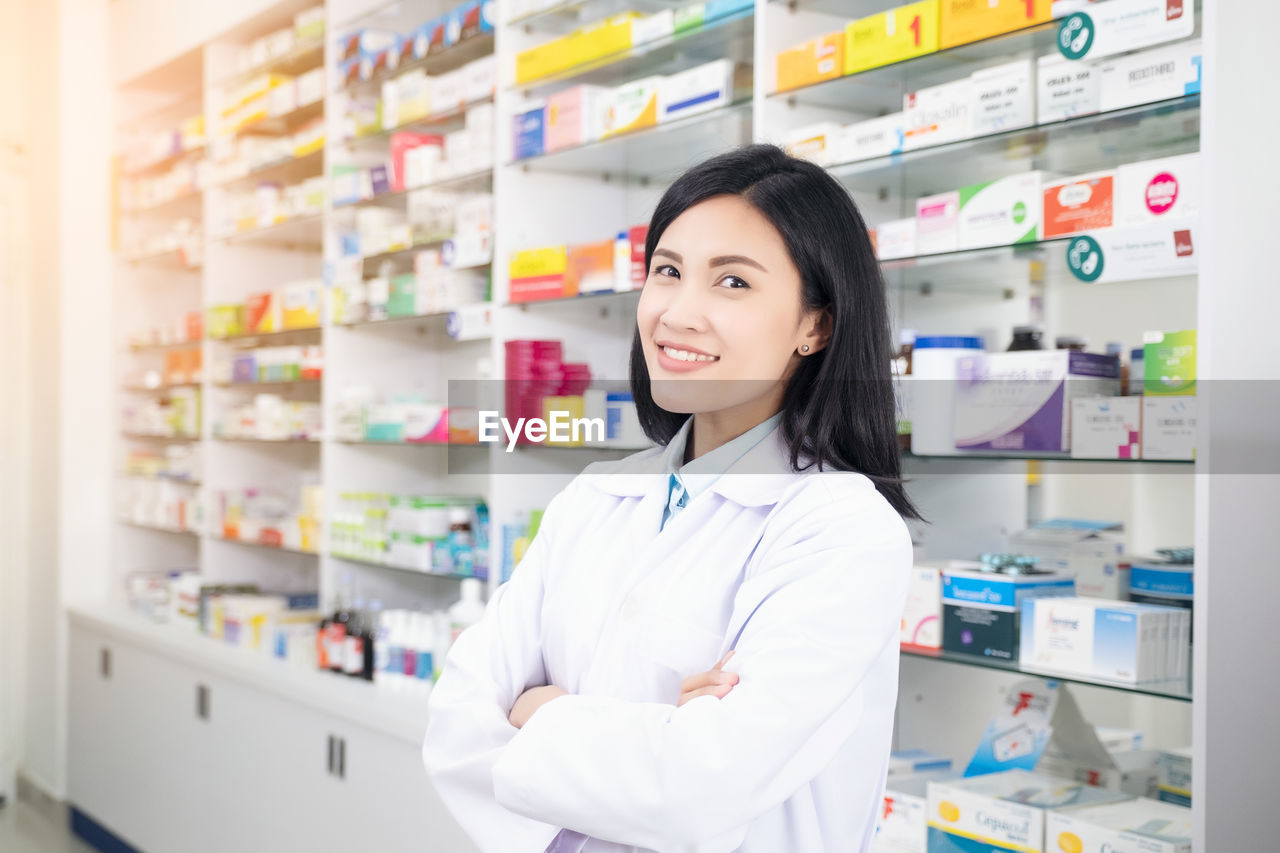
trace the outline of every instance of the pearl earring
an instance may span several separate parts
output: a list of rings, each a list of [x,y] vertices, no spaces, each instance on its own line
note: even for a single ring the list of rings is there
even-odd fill
[[[803,352],[808,352],[810,348],[809,345],[802,345],[801,350]]]

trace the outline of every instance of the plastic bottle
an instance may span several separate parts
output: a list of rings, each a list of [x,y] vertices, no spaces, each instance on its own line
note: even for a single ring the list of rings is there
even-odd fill
[[[474,569],[475,547],[471,521],[471,511],[466,507],[456,506],[449,509],[449,524],[448,547],[454,573],[468,576],[473,574]]]
[[[419,624],[416,618],[417,614],[405,613],[403,618],[401,683],[410,687],[417,677],[418,657],[418,636]]]
[[[900,333],[900,346],[893,358],[893,372],[895,376],[912,375],[912,355],[917,335],[916,330],[904,329]]]
[[[374,680],[377,672],[385,671],[389,660],[389,623],[381,601],[375,600],[371,602],[368,626],[367,646],[365,652],[367,663],[362,674],[368,680]]]
[[[353,581],[350,573],[344,573],[343,578],[343,592],[337,600],[337,608],[328,628],[328,641],[327,645],[329,669],[335,672],[342,673],[346,671],[345,663],[346,657],[346,642],[351,613],[349,608],[352,601],[350,592]]]
[[[1083,352],[1087,349],[1088,342],[1086,337],[1077,335],[1060,335],[1055,338],[1055,349],[1060,350],[1067,350]]]
[[[365,652],[366,620],[365,603],[363,599],[356,599],[351,615],[346,627],[345,652],[343,660],[343,670],[346,675],[354,677],[361,677]]]
[[[318,669],[330,669],[328,635],[330,620],[329,616],[324,616],[317,626],[315,637],[315,644],[316,664]]]
[[[631,248],[628,232],[624,231],[617,234],[614,245],[614,291],[623,292],[632,290],[631,271]]]
[[[461,582],[461,600],[453,605],[448,611],[450,647],[464,630],[478,623],[484,616],[485,606],[482,599],[483,583],[478,579],[469,578]]]
[[[439,635],[437,614],[416,614],[419,622],[418,640],[415,644],[417,649],[416,681],[421,690],[429,690],[430,684],[439,677],[442,657],[436,653],[436,643]]]
[[[1028,324],[1013,327],[1013,339],[1007,350],[1011,352],[1016,351],[1041,350],[1045,348],[1043,344],[1044,328],[1041,324]]]
[[[448,615],[446,611],[436,611],[430,615],[429,627],[432,646],[432,681],[438,680],[443,671],[448,652],[451,645]]]

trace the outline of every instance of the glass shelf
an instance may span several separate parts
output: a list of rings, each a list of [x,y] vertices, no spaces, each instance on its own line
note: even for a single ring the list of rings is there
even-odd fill
[[[410,245],[405,247],[367,255],[362,258],[362,264],[374,263],[400,258],[425,249],[440,247],[454,238],[450,236],[439,236],[416,240]],[[482,268],[491,264],[482,264],[472,268]]]
[[[350,91],[362,89],[380,88],[382,83],[405,73],[418,69],[424,69],[429,76],[436,76],[455,70],[472,61],[490,55],[494,52],[494,33],[488,32],[477,34],[454,45],[421,58],[412,59],[399,64],[394,68],[376,74],[367,80],[354,80],[343,85],[342,91]]]
[[[125,348],[130,352],[135,353],[158,352],[176,349],[197,348],[201,346],[203,339],[197,339],[188,341],[160,343],[134,344],[128,344]]]
[[[440,179],[421,186],[379,194],[370,198],[334,205],[334,210],[338,212],[365,207],[394,203],[402,208],[410,195],[419,191],[428,191],[455,190],[459,192],[482,190],[490,186],[493,178],[493,168],[488,168]]]
[[[233,132],[237,135],[259,135],[282,136],[293,132],[313,119],[323,117],[325,110],[325,99],[321,98],[308,104],[300,106],[286,113],[276,116],[269,116],[238,128]]]
[[[122,208],[121,213],[132,216],[169,214],[176,215],[181,212],[185,212],[190,208],[194,208],[198,217],[203,191],[197,189],[186,191],[166,200],[147,205],[130,208]]]
[[[218,239],[231,244],[257,244],[318,250],[322,247],[324,218],[322,213],[313,213],[286,219],[273,225],[220,235]]]
[[[660,182],[672,177],[709,156],[723,151],[728,147],[749,142],[751,132],[751,103],[749,99],[740,99],[727,107],[580,146],[511,162],[507,165],[533,171],[586,175],[606,175],[644,182],[649,181]]]
[[[643,291],[639,289],[624,291],[604,291],[552,298],[531,300],[520,302],[505,302],[504,307],[521,309],[533,306],[546,305],[554,305],[579,304],[584,302],[638,295]]]
[[[194,537],[199,537],[198,531],[188,529],[137,521],[125,518],[117,518],[117,523],[138,529],[154,531],[178,535]]]
[[[886,187],[904,200],[956,188],[956,163],[963,157],[966,174],[974,175],[974,180],[998,177],[1021,171],[1039,170],[1068,175],[1107,169],[1126,163],[1198,151],[1200,130],[1200,98],[1198,94],[1133,107],[923,148],[888,156],[828,166],[828,171],[856,193]]]
[[[394,127],[362,133],[338,142],[349,149],[359,146],[360,144],[386,140],[390,135],[398,131],[446,126],[461,122],[465,117],[467,110],[473,107],[494,102],[492,96],[467,102],[457,108],[427,115],[402,122]]]
[[[205,534],[204,538],[214,541],[224,542],[242,546],[299,555],[316,557],[320,556],[320,552],[316,551],[287,547],[282,545],[275,545],[253,540],[228,537],[216,534]]]
[[[753,60],[754,36],[754,12],[750,9],[704,22],[701,27],[639,44],[548,76],[510,87],[529,96],[546,94],[552,90],[565,88],[567,83],[615,86],[650,75],[668,75],[719,59],[730,59],[736,64],[750,65]]]
[[[321,333],[322,326],[312,326],[299,328],[267,332],[243,334],[225,337],[212,337],[208,340],[217,343],[226,343],[236,345],[257,341],[261,339],[272,340],[297,336],[305,336],[309,337]]]
[[[1188,702],[1192,700],[1192,691],[1189,679],[1138,684],[1129,684],[1023,667],[1017,662],[999,660],[980,656],[943,651],[933,652],[902,648],[900,653],[905,657],[920,658],[1026,675],[1076,684],[1122,691],[1128,693]]]
[[[189,262],[184,249],[177,248],[132,256],[122,256],[122,260],[132,266],[185,271],[196,271],[202,269],[202,261]]]
[[[126,471],[117,475],[121,479],[151,482],[163,482],[178,485],[189,486],[194,488],[201,486],[201,481],[185,477],[162,474],[154,474],[132,473]]]
[[[142,164],[132,166],[126,165],[122,168],[122,176],[126,178],[135,178],[147,174],[162,171],[196,154],[202,154],[206,147],[202,144],[197,146],[164,156]]]
[[[414,568],[396,565],[356,556],[350,556],[339,552],[327,551],[327,556],[347,562],[354,563],[366,566],[406,573],[420,576],[460,580],[477,577],[473,575],[462,575],[453,573],[433,572],[424,571]]]
[[[546,32],[550,35],[565,34],[595,22],[629,11],[648,13],[688,6],[687,0],[564,0],[548,7],[505,22],[505,26],[520,27],[529,32],[537,31]]]
[[[217,88],[229,88],[256,76],[270,74],[281,74],[289,76],[296,76],[319,67],[323,66],[325,39],[322,37],[299,42],[287,53],[252,68],[225,76],[214,83]]]
[[[122,390],[129,393],[137,393],[141,394],[150,393],[163,393],[177,389],[194,388],[201,388],[201,382],[181,382],[179,383],[166,383],[155,386],[149,386],[133,384],[128,384],[122,385]]]
[[[280,444],[313,445],[319,446],[322,441],[318,438],[296,438],[272,439],[249,437],[233,437],[214,435],[211,440],[219,443],[242,444]]]
[[[256,183],[270,179],[274,179],[286,184],[297,183],[307,178],[322,174],[324,153],[323,148],[303,155],[281,159],[254,167],[241,174],[218,181],[214,186],[221,188],[228,188],[247,183]]]
[[[975,473],[972,463],[979,461],[1006,460],[1023,461],[1059,462],[1072,463],[1074,473],[1089,473],[1088,469],[1097,465],[1097,473],[1114,474],[1120,469],[1130,467],[1156,466],[1160,468],[1184,469],[1195,464],[1194,460],[1126,459],[1072,457],[1069,453],[1033,453],[963,452],[955,454],[916,454],[905,450],[901,455],[903,460],[919,460],[928,465],[930,474],[943,473],[942,469],[955,462],[956,473],[968,475]]]
[[[174,435],[143,433],[126,430],[122,430],[122,435],[125,439],[140,441],[195,443],[201,440],[199,435],[186,435],[182,434]]]
[[[320,388],[322,379],[299,379],[297,380],[288,380],[243,382],[213,383],[213,387],[228,390],[249,390],[263,388]]]

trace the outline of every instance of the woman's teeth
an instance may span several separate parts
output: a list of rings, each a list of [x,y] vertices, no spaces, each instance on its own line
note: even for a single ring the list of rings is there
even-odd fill
[[[669,357],[678,360],[690,362],[710,362],[717,361],[719,357],[699,354],[687,351],[675,349],[671,347],[663,347],[664,353]]]

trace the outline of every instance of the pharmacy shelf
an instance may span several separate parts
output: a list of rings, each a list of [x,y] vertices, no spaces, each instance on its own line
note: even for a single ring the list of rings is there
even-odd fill
[[[181,162],[197,154],[203,154],[205,150],[205,145],[200,145],[186,149],[143,163],[135,165],[124,164],[121,174],[124,178],[131,179],[162,171]]]
[[[225,390],[283,389],[320,389],[323,380],[318,379],[306,379],[288,380],[229,382],[212,383],[212,387]]]
[[[121,212],[126,215],[135,216],[166,216],[176,218],[185,214],[194,214],[198,219],[203,193],[202,189],[194,189],[183,192],[163,201],[135,207],[122,207]]]
[[[140,353],[159,352],[178,349],[200,348],[203,339],[197,339],[193,340],[165,342],[161,343],[128,344],[126,348],[129,352],[136,353]]]
[[[494,99],[490,97],[469,101],[456,108],[437,112],[406,120],[392,127],[366,131],[349,138],[339,140],[338,144],[350,149],[380,141],[385,143],[391,134],[401,131],[431,129],[442,130],[452,125],[461,126],[469,109],[476,106],[492,103]]]
[[[201,486],[201,481],[183,476],[173,476],[162,473],[154,474],[132,473],[125,471],[118,475],[119,479],[150,482],[161,482],[194,487]]]
[[[181,528],[158,524],[137,521],[132,519],[124,518],[117,518],[117,522],[123,525],[139,529],[160,532],[177,535],[193,537],[194,538],[199,536],[198,531],[186,528]]]
[[[320,438],[293,438],[275,439],[247,437],[212,435],[211,440],[218,443],[235,444],[262,444],[318,446],[322,443]]]
[[[195,443],[201,440],[200,435],[187,435],[183,434],[173,435],[155,434],[136,432],[125,430],[120,434],[127,439],[137,441],[160,442],[187,443]]]
[[[324,715],[337,716],[362,729],[383,734],[419,748],[425,735],[427,696],[392,692],[360,679],[345,678],[326,672],[305,669],[269,656],[239,649],[198,634],[193,627],[153,623],[125,608],[75,602],[67,607],[70,619],[116,640],[150,651],[183,665],[220,675],[288,702],[304,705]]]
[[[425,70],[428,76],[437,76],[457,69],[477,59],[490,55],[494,52],[494,33],[489,32],[478,34],[464,40],[455,45],[425,56],[400,63],[394,67],[373,75],[369,79],[346,82],[342,90],[351,91],[380,88],[382,83],[411,71],[419,69]]]
[[[444,311],[425,314],[419,314],[370,319],[344,323],[335,323],[335,328],[354,329],[363,329],[393,327],[435,321],[448,317],[451,311]]]
[[[427,235],[420,239],[417,239],[411,244],[402,248],[393,249],[368,255],[362,257],[362,264],[376,263],[387,260],[393,260],[414,254],[425,249],[441,247],[446,243],[453,239],[453,235],[445,236],[435,236]]]
[[[313,119],[323,117],[325,110],[325,98],[302,105],[288,112],[275,116],[268,116],[234,129],[235,135],[263,135],[280,136],[293,132]]]
[[[403,208],[412,194],[422,191],[441,191],[450,190],[459,192],[484,191],[491,187],[493,175],[493,168],[487,168],[452,176],[411,188],[383,193],[367,198],[333,205],[335,212],[339,212],[363,207],[387,205],[391,204]]]
[[[532,171],[578,175],[599,175],[645,183],[665,183],[685,169],[712,154],[749,141],[751,134],[751,103],[749,99],[740,99],[726,107],[583,145],[510,162],[508,166]]]
[[[220,188],[227,188],[268,181],[273,181],[285,184],[293,184],[322,173],[323,168],[324,152],[323,148],[298,156],[294,156],[259,165],[247,170],[242,174],[220,180],[214,185]]]
[[[276,74],[296,76],[323,65],[324,56],[325,38],[301,40],[287,53],[246,70],[226,76],[214,83],[215,88],[227,89],[261,75]]]
[[[188,258],[185,250],[178,248],[132,256],[124,256],[123,259],[126,263],[136,267],[189,271],[196,271],[202,268],[202,261],[191,262]]]
[[[237,345],[245,345],[263,341],[274,342],[285,338],[302,337],[317,337],[322,331],[322,326],[313,326],[267,332],[249,333],[223,337],[209,337],[210,342]]]
[[[141,394],[150,393],[163,393],[177,389],[192,388],[200,388],[202,383],[196,382],[165,383],[158,385],[152,386],[133,384],[126,384],[122,386],[122,390],[129,393],[137,393]]]
[[[256,244],[298,248],[318,251],[323,243],[324,214],[312,213],[285,219],[272,225],[238,231],[222,235],[216,238],[231,244]]]
[[[905,450],[901,455],[904,460],[918,460],[930,466],[929,474],[946,473],[943,469],[953,462],[957,474],[974,475],[973,463],[1003,460],[1071,463],[1073,467],[1072,474],[1090,473],[1090,469],[1096,466],[1096,473],[1112,475],[1122,468],[1146,468],[1153,465],[1155,469],[1184,469],[1195,464],[1195,460],[1169,459],[1125,459],[1073,457],[1068,453],[1011,453],[967,451],[955,454],[918,454]],[[1185,469],[1177,472],[1185,474]]]
[[[1025,667],[1016,662],[946,651],[930,652],[903,647],[900,652],[903,656],[1039,677],[1051,680],[1121,691],[1133,694],[1186,702],[1192,701],[1192,689],[1189,679],[1165,681],[1141,684],[1130,684],[1035,668]]]
[[[522,28],[529,32],[545,32],[549,34],[565,34],[582,27],[627,11],[655,12],[667,9],[676,9],[688,5],[687,0],[565,0],[547,7],[507,21],[503,25]]]
[[[624,50],[604,55],[588,63],[577,65],[560,72],[512,86],[527,96],[545,95],[556,89],[578,84],[617,86],[632,80],[653,75],[667,75],[692,68],[718,59],[730,59],[736,64],[750,65],[753,60],[754,36],[754,10],[748,9],[704,22],[701,27],[632,46]]]
[[[207,532],[203,537],[212,541],[224,542],[251,548],[263,549],[304,556],[320,557],[320,552],[312,550],[293,548],[261,541],[248,539],[229,537]]]
[[[1025,170],[1039,169],[1062,174],[1081,174],[1132,162],[1199,150],[1200,96],[1196,94],[1123,109],[1073,118],[903,152],[887,156],[829,165],[828,171],[856,193],[860,189],[872,190],[886,185],[900,197],[911,198],[945,188],[956,174],[955,163],[962,158],[969,173],[980,176],[1009,174],[1013,168]]]
[[[342,561],[355,564],[425,577],[440,578],[455,580],[464,580],[476,576],[420,570],[415,568],[397,565],[332,551],[327,551],[327,556]]]
[[[505,303],[505,307],[526,308],[537,306],[563,306],[567,304],[573,304],[623,298],[630,296],[638,297],[641,292],[640,288],[626,291],[605,291],[586,293],[581,293],[571,296],[566,296]]]

